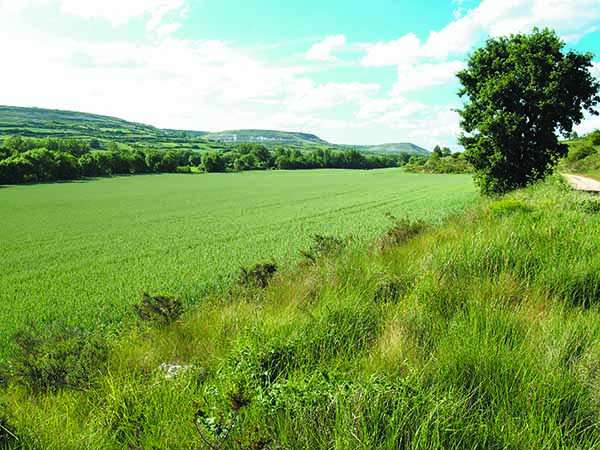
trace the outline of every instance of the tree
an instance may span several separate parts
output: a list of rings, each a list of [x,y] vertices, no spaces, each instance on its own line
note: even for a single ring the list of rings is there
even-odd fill
[[[462,86],[459,95],[466,98],[463,109],[459,111],[463,133],[458,141],[465,147],[465,157],[476,169],[476,180],[482,192],[488,194],[503,193],[543,178],[552,172],[557,160],[567,153],[567,147],[559,142],[555,132],[559,130],[564,136],[572,131],[573,125],[581,122],[584,110],[597,115],[594,108],[598,105],[600,84],[590,73],[593,55],[589,53],[563,52],[565,45],[554,31],[534,29],[531,34],[520,34],[488,40],[485,46],[475,51],[469,59],[467,68],[457,74]]]
[[[221,156],[218,152],[207,152],[202,155],[202,165],[203,169],[207,172],[224,172],[226,168],[225,160]]]

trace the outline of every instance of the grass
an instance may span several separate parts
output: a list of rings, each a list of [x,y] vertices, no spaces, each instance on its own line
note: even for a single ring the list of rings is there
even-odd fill
[[[139,326],[112,340],[106,367],[90,388],[35,394],[16,382],[9,382],[3,393],[5,422],[25,448],[106,448],[399,449],[592,449],[600,447],[600,276],[600,214],[588,207],[591,197],[571,191],[557,178],[495,201],[483,201],[440,225],[415,227],[403,222],[412,232],[400,233],[403,221],[394,224],[394,235],[408,236],[381,250],[378,245],[355,241],[343,249],[278,274],[265,289],[249,288],[209,297],[169,327]],[[165,377],[161,363],[177,364],[187,368],[175,377]]]
[[[419,176],[393,169],[367,172],[338,170],[252,172],[237,174],[167,175],[124,177],[81,182],[0,188],[0,213],[2,220],[0,295],[0,360],[10,354],[10,336],[29,323],[45,324],[59,321],[67,327],[76,325],[91,329],[131,320],[135,316],[132,305],[140,300],[142,292],[168,292],[181,298],[188,304],[196,304],[208,292],[226,292],[242,266],[273,260],[284,267],[298,258],[300,249],[308,248],[312,234],[353,236],[358,240],[372,239],[390,225],[388,213],[436,222],[473,201],[475,196],[471,180],[468,176]]]

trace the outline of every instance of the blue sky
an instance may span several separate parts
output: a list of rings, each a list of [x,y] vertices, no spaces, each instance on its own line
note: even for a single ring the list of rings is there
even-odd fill
[[[459,121],[454,109],[460,106],[455,73],[463,67],[469,53],[489,36],[499,36],[545,26],[556,29],[570,48],[596,53],[594,72],[600,77],[600,0],[424,0],[418,1],[390,0],[301,0],[18,0],[0,0],[0,40],[5,70],[0,71],[0,104],[68,109],[107,114],[164,127],[214,131],[237,128],[265,128],[312,132],[332,142],[363,144],[409,141],[430,148],[437,143],[455,148]],[[599,119],[590,118],[578,128],[582,133],[600,127]]]

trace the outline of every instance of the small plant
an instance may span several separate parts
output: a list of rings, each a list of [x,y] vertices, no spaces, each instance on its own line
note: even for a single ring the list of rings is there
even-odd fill
[[[391,228],[389,228],[379,240],[378,244],[381,251],[384,251],[390,248],[404,243],[423,232],[427,226],[425,222],[421,220],[413,220],[406,218],[398,219],[390,215],[394,222]]]
[[[182,303],[179,299],[166,294],[154,295],[143,293],[140,303],[134,306],[139,318],[144,321],[166,326],[172,323],[180,317],[184,311]]]
[[[256,288],[265,289],[268,285],[277,271],[277,265],[273,263],[260,263],[248,268],[241,268],[238,283],[241,287],[248,288]]]
[[[494,217],[501,217],[509,215],[516,212],[522,212],[524,213],[529,212],[532,210],[530,206],[525,203],[524,201],[512,198],[506,198],[494,202],[490,204],[489,209],[491,213]]]
[[[311,246],[308,250],[303,250],[300,252],[307,262],[314,264],[320,259],[326,257],[331,257],[339,255],[346,245],[345,241],[339,238],[333,236],[313,235],[313,242]]]
[[[195,414],[194,424],[197,432],[203,444],[203,448],[207,448],[215,450],[221,449],[226,443],[232,431],[237,424],[238,417],[237,412],[230,413],[221,417],[217,417],[209,415],[200,408]]]
[[[104,370],[109,351],[108,346],[104,338],[97,334],[92,334],[76,328],[65,327],[59,331],[49,330],[29,329],[17,333],[14,338],[16,349],[16,354],[9,367],[10,378],[38,392],[55,391],[65,388],[72,388],[76,389],[88,387],[95,376]]]
[[[588,198],[589,199],[585,199],[577,204],[577,206],[581,211],[592,214],[596,214],[600,213],[600,200]]]
[[[11,444],[14,444],[15,441],[19,441],[11,426],[7,415],[5,412],[5,406],[0,403],[0,448],[11,448]]]
[[[408,283],[400,278],[384,277],[383,279],[379,280],[376,286],[374,297],[374,301],[381,303],[393,302],[397,300],[406,293],[408,287]]]

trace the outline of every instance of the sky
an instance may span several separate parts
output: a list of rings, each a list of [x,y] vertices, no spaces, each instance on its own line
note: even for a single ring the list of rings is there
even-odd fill
[[[455,73],[464,67],[470,53],[490,37],[530,31],[534,26],[555,28],[570,49],[595,53],[593,72],[600,78],[600,0],[260,0],[0,0],[0,104],[63,109],[104,114],[167,128],[212,131],[247,128],[311,132],[333,143],[358,144],[409,142],[429,148],[437,144],[459,149],[456,142],[460,130],[457,110],[461,105]],[[600,127],[599,117],[588,117],[576,130],[586,132]]]

